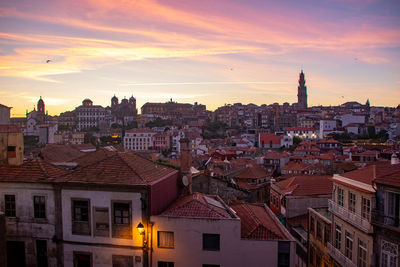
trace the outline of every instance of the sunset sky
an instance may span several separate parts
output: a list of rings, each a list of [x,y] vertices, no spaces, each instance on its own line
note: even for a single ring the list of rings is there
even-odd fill
[[[138,110],[145,102],[166,102],[171,98],[176,102],[192,103],[197,102],[207,105],[207,109],[212,110],[222,105],[236,102],[262,104],[297,102],[298,74],[302,68],[305,73],[309,105],[335,105],[354,100],[363,103],[369,98],[372,106],[397,106],[400,102],[400,0],[381,1],[377,0],[282,0],[278,1],[256,0],[165,0],[161,1],[105,0],[0,0],[0,103],[12,107],[12,116],[24,116],[27,109],[31,111],[41,95],[44,100],[49,114],[54,115],[79,106],[84,98],[89,98],[96,104],[107,106],[114,94],[120,99],[133,95],[137,100]]]

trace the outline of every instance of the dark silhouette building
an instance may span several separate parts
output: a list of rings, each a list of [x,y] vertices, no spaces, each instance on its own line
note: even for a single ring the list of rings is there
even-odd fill
[[[307,108],[307,88],[305,85],[305,80],[303,71],[302,69],[300,75],[299,79],[298,94],[298,107],[301,108]]]

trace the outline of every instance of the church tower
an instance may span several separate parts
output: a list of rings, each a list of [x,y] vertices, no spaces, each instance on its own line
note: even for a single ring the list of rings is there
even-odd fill
[[[298,95],[298,107],[301,108],[307,108],[307,88],[305,85],[305,80],[303,71],[302,69],[299,78]]]
[[[45,107],[44,100],[43,102],[41,95],[40,98],[37,104],[37,111],[40,113],[44,115],[45,113]]]

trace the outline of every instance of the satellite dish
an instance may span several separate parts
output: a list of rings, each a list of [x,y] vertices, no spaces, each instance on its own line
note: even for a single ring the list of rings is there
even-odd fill
[[[189,184],[188,178],[186,175],[182,177],[182,182],[184,186],[188,186]]]

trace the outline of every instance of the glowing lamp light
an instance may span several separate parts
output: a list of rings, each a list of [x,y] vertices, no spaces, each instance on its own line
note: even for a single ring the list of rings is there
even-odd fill
[[[137,228],[138,232],[142,235],[144,235],[144,229],[145,231],[144,226],[140,221],[139,223],[136,228]]]

